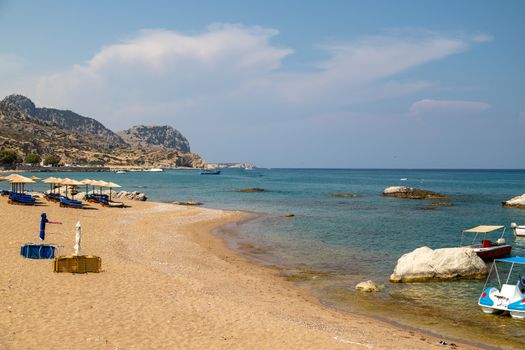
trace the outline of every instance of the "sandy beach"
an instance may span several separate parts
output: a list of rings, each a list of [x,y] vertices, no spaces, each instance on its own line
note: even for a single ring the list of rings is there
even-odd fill
[[[322,305],[305,291],[278,276],[277,272],[250,262],[244,257],[228,249],[222,240],[211,233],[213,229],[225,224],[238,222],[248,214],[240,212],[195,208],[152,202],[126,202],[132,207],[124,209],[106,208],[91,205],[97,210],[80,210],[60,208],[57,204],[44,202],[42,206],[28,207],[9,205],[5,196],[0,201],[0,327],[0,349],[285,349],[435,349],[452,348],[471,349],[476,347],[455,342],[457,347],[439,345],[440,338],[396,326],[371,318],[340,312]],[[52,261],[23,259],[19,254],[21,244],[38,241],[39,218],[44,211],[50,220],[61,221],[63,225],[48,225],[46,243],[62,244],[61,254],[72,254],[76,222],[81,221],[83,229],[82,253],[101,256],[103,273],[78,275],[52,273]]]

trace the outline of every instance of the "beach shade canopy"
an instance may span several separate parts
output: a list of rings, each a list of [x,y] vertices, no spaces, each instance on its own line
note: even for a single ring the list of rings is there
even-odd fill
[[[54,177],[49,177],[47,178],[42,180],[41,182],[48,184],[53,184],[58,183],[56,182],[60,179],[58,179]]]
[[[90,184],[94,181],[90,179],[84,179],[78,182],[82,183],[84,185],[92,185]]]
[[[117,184],[112,182],[108,182],[107,184],[106,182],[106,187],[113,188],[120,188],[123,187]]]
[[[111,193],[112,188],[120,188],[121,186],[117,184],[112,182],[110,182],[106,183],[106,186],[109,187],[110,191],[110,197],[109,197],[111,201],[112,191]]]
[[[66,178],[61,181],[60,184],[70,186],[78,186],[85,185],[82,182],[75,180],[67,178]]]
[[[11,174],[8,178],[8,181],[13,184],[19,184],[34,183],[35,181],[30,178],[26,177],[16,174],[12,175]]]
[[[18,193],[19,191],[24,192],[24,185],[28,183],[32,183],[36,182],[31,179],[17,174],[14,174],[7,177],[8,181],[11,183],[13,192]]]

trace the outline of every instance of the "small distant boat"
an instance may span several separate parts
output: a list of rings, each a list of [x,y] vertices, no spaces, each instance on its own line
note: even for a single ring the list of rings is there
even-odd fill
[[[117,173],[115,174],[124,174],[128,172],[124,170],[120,170],[115,172]]]
[[[511,223],[511,227],[516,237],[525,237],[525,225],[518,225],[515,223]]]
[[[505,231],[505,226],[480,225],[473,228],[462,231],[462,236],[461,240],[463,243],[463,238],[465,234],[474,234],[474,237],[470,245],[464,246],[472,248],[481,259],[488,261],[509,256],[511,253],[512,248],[506,241],[504,237]],[[494,241],[487,238],[488,234],[496,234],[500,236]],[[501,235],[497,234],[501,229],[502,231]]]
[[[199,173],[202,175],[220,175],[221,171],[219,170],[204,170],[204,169]]]
[[[515,266],[521,266],[525,265],[525,258],[516,256],[503,259],[495,259],[492,265],[481,295],[479,298],[478,303],[484,313],[492,314],[494,313],[509,314],[512,318],[525,319],[525,277],[521,274],[516,284],[508,284]],[[504,284],[501,283],[500,274],[497,269],[497,264],[510,264],[510,269]],[[499,286],[499,289],[494,287],[487,287],[493,269],[495,270]]]
[[[152,168],[147,171],[151,172],[163,172],[164,170],[160,168]]]
[[[409,179],[407,178],[401,178],[400,181],[406,181]]]

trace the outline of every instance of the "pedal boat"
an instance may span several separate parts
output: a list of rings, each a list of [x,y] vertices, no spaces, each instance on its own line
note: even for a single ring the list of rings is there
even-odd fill
[[[518,225],[515,223],[511,223],[511,227],[514,233],[515,237],[525,237],[525,225]]]
[[[512,248],[511,245],[507,244],[504,237],[505,233],[505,227],[503,226],[481,225],[462,231],[461,246],[472,248],[480,258],[485,261],[489,261],[510,256]],[[462,245],[466,235],[474,234],[474,236],[470,244]],[[498,239],[492,240],[488,239],[490,234]]]
[[[511,258],[495,259],[492,265],[481,295],[479,299],[478,304],[484,313],[509,315],[514,318],[521,319],[525,319],[525,276],[520,275],[516,284],[509,284],[510,279],[515,266],[520,264],[525,272],[525,258],[516,256]],[[510,264],[510,270],[508,273],[505,284],[501,284],[500,276],[497,265],[502,265],[505,264]],[[486,287],[494,269],[499,285],[499,289],[494,287]]]

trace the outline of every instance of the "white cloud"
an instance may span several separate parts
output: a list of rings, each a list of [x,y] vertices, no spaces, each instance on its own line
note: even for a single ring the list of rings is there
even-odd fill
[[[452,100],[443,100],[423,99],[412,104],[410,108],[410,113],[414,115],[422,115],[432,113],[439,113],[458,112],[469,113],[480,112],[489,109],[492,105],[482,102],[474,101]]]
[[[170,30],[143,30],[138,35],[120,43],[104,47],[85,63],[76,65],[64,71],[27,81],[25,92],[42,105],[71,108],[92,116],[112,126],[126,127],[125,122],[141,118],[164,121],[169,114],[177,111],[203,116],[203,104],[208,104],[214,112],[241,113],[248,117],[246,110],[276,113],[292,116],[295,109],[325,108],[329,106],[345,106],[414,92],[429,86],[427,82],[415,81],[403,82],[395,81],[396,75],[416,66],[462,52],[479,39],[462,36],[448,36],[431,33],[401,34],[365,37],[352,42],[328,45],[321,48],[329,55],[326,60],[312,64],[310,71],[292,72],[283,66],[284,59],[293,53],[293,49],[271,45],[271,39],[279,33],[276,29],[227,24],[214,24],[203,33],[190,35]],[[163,112],[158,106],[167,106]],[[145,110],[153,113],[144,115]]]
[[[82,114],[93,117],[114,129],[122,129],[138,123],[151,124],[172,124],[188,136],[194,145],[204,144],[220,132],[225,136],[243,128],[238,125],[255,125],[272,121],[303,119],[317,114],[322,115],[339,114],[354,118],[357,114],[350,113],[349,106],[414,93],[430,87],[430,82],[401,79],[400,75],[409,69],[465,51],[482,39],[463,35],[443,35],[427,32],[403,32],[364,37],[348,42],[320,46],[328,57],[300,71],[286,65],[286,58],[295,53],[292,48],[275,45],[270,41],[280,33],[272,28],[226,24],[216,24],[197,34],[187,34],[170,30],[144,30],[127,40],[104,47],[85,62],[51,74],[45,74],[25,82],[21,91],[40,105],[71,109]]]

